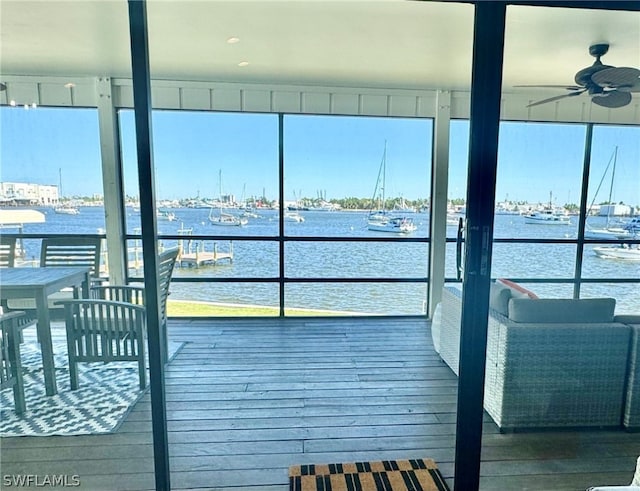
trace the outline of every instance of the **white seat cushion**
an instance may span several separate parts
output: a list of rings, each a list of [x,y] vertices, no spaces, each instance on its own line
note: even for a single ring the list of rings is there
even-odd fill
[[[441,322],[442,317],[441,312],[441,303],[438,303],[435,308],[432,320],[431,327],[432,340],[436,353],[440,354],[440,344]]]

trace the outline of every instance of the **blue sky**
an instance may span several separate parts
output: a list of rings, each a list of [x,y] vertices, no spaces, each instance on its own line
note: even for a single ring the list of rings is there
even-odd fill
[[[402,196],[408,199],[427,198],[430,186],[428,167],[431,159],[432,123],[428,119],[285,116],[284,137],[285,174],[285,198],[325,196],[331,198],[372,196],[385,144],[387,149],[386,197]],[[222,173],[222,193],[250,197],[265,194],[272,199],[277,198],[278,168],[278,119],[276,115],[159,111],[154,116],[154,153],[158,198],[217,197]],[[102,194],[97,113],[94,109],[39,109],[5,108],[0,109],[0,171],[2,181],[33,182],[58,185],[60,168],[64,195]],[[502,123],[500,136],[497,199],[547,202],[551,193],[556,204],[578,203],[586,129],[584,125],[521,123]],[[618,151],[613,200],[635,205],[640,204],[640,127],[599,127],[595,129],[589,202],[617,145]],[[454,120],[451,129],[449,197],[464,197],[466,188],[466,169],[468,145],[468,122]],[[125,189],[128,195],[137,195],[135,142],[132,110],[121,112],[123,157],[125,168]],[[595,202],[608,200],[609,176]]]

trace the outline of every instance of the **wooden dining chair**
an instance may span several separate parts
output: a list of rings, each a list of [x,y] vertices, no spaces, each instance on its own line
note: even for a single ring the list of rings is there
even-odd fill
[[[100,256],[102,239],[98,237],[79,236],[52,237],[44,238],[41,245],[40,262],[40,267],[85,267],[89,269],[92,284],[98,284],[103,280],[99,278],[100,268]],[[35,312],[36,307],[34,298],[20,298],[7,300],[6,305],[7,310],[23,310],[31,313]],[[72,289],[67,289],[49,296],[49,306],[51,314],[55,317],[60,317],[60,308],[55,306],[55,301],[73,297]]]
[[[0,267],[14,267],[15,265],[16,250],[17,238],[14,236],[8,236],[0,234]]]
[[[71,387],[74,391],[78,386],[77,363],[85,362],[138,361],[140,388],[146,387],[145,350],[146,328],[147,330],[144,287],[132,286],[112,286],[96,286],[91,290],[95,298],[60,301],[56,303],[64,306],[71,382]],[[163,356],[166,361],[166,306],[171,278],[178,252],[177,248],[162,252],[158,257],[160,303],[163,338]]]
[[[102,239],[98,237],[76,236],[66,237],[49,237],[42,240],[40,259],[40,267],[62,267],[77,266],[89,268],[91,277],[95,279],[99,278],[100,274],[100,256]]]
[[[15,266],[15,262],[17,238],[14,236],[7,236],[0,233],[0,268],[11,268]],[[7,302],[5,299],[0,300],[0,313],[9,310]]]
[[[26,317],[24,312],[15,311],[10,313],[0,314],[0,389],[13,388],[15,411],[18,415],[26,412],[26,406],[22,373],[20,349],[20,343],[22,330],[34,324],[35,320],[30,319]]]

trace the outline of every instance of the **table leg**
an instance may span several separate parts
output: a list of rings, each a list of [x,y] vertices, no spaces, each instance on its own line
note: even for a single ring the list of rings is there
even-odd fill
[[[42,290],[35,296],[38,319],[37,331],[41,347],[46,394],[49,396],[57,394],[57,390],[51,333],[50,320],[47,296]]]
[[[88,272],[83,278],[82,283],[79,285],[77,284],[73,286],[74,292],[74,299],[85,298],[90,298],[90,276]]]
[[[8,333],[9,353],[9,358],[15,381],[15,385],[13,390],[15,407],[16,414],[22,414],[26,411],[26,407],[24,391],[24,386],[20,353],[20,342],[21,330],[18,326],[16,318],[12,320],[13,324],[10,328]]]

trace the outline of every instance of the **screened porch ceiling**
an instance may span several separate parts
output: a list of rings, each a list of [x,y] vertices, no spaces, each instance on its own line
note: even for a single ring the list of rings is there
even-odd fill
[[[148,0],[148,14],[151,74],[153,79],[376,88],[469,90],[474,6],[466,4],[390,0],[384,1],[182,1]],[[126,1],[56,1],[0,0],[0,73],[3,77],[17,75],[66,77],[72,84],[74,77],[107,76],[129,78],[131,71]],[[518,6],[508,8],[503,83],[505,92],[532,90],[512,88],[521,84],[573,84],[574,73],[595,61],[587,52],[590,44],[606,42],[612,45],[603,62],[615,66],[640,66],[640,13]],[[563,92],[550,89],[536,89],[543,99]],[[633,103],[637,108],[639,95],[635,94]]]

